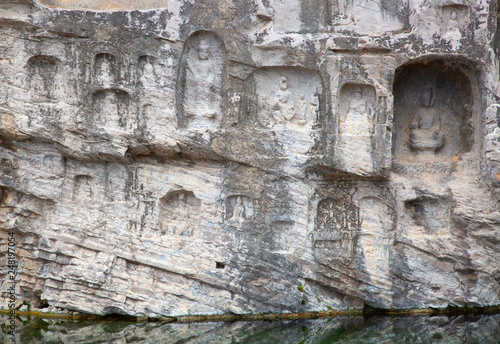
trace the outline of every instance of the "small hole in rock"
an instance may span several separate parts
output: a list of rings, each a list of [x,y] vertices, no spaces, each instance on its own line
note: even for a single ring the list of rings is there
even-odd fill
[[[224,269],[226,264],[223,262],[216,262],[216,268],[219,269]]]

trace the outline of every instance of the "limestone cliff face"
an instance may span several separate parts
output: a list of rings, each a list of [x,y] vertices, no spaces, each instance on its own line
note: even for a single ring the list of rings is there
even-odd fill
[[[7,234],[14,231],[19,268],[17,297],[38,307],[51,306],[97,314],[164,315],[304,311],[371,307],[398,308],[500,305],[500,137],[497,87],[500,83],[496,42],[497,1],[433,1],[413,0],[349,1],[273,0],[170,1],[128,2],[82,1],[45,1],[0,1],[0,227],[2,292],[7,290]]]

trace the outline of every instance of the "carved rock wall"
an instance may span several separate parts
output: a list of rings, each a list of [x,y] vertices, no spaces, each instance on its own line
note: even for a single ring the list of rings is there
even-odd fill
[[[39,307],[48,305],[95,314],[116,313],[151,316],[205,313],[291,312],[365,307],[408,308],[500,305],[500,161],[499,68],[496,0],[304,1],[293,0],[221,1],[80,1],[46,1],[0,1],[0,259],[0,287],[7,291],[7,232],[15,232],[19,264],[18,298]]]

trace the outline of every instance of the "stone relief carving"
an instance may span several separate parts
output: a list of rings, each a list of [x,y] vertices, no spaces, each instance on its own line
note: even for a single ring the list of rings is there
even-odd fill
[[[342,157],[346,166],[351,166],[358,171],[371,171],[373,168],[373,139],[375,119],[376,94],[373,86],[364,84],[346,83],[341,88],[339,94],[339,132],[338,147]],[[352,154],[356,154],[356,158],[352,159]]]
[[[190,191],[181,190],[179,191],[171,192],[159,200],[160,228],[163,235],[167,234],[171,235],[192,237],[198,235],[201,201]]]
[[[130,173],[124,166],[120,165],[111,164],[107,166],[105,177],[105,181],[106,199],[111,202],[118,201],[125,201],[129,199],[129,194],[128,189],[130,184]]]
[[[371,136],[373,132],[375,109],[375,91],[372,85],[345,84],[341,89],[340,94],[340,119],[339,130],[341,135],[366,136]],[[369,141],[367,146],[371,146],[371,141]]]
[[[261,124],[268,128],[279,127],[304,127],[309,128],[317,121],[318,113],[320,109],[320,102],[322,90],[321,80],[316,72],[299,68],[264,68],[254,71],[247,82],[247,111],[249,116]]]
[[[130,97],[128,93],[124,91],[116,89],[104,89],[106,90],[101,90],[94,93],[92,102],[94,121],[94,125],[106,132],[113,132],[124,131],[131,122],[130,109]]]
[[[3,159],[0,159],[0,178],[12,180],[15,177],[16,171],[19,167],[19,165],[17,161],[5,158],[1,158]]]
[[[250,198],[246,196],[242,195],[234,195],[226,198],[226,219],[231,223],[238,225],[242,225],[246,220],[250,220],[254,217],[255,213],[254,201]]]
[[[450,41],[454,46],[458,43],[462,37],[462,33],[467,26],[468,7],[464,5],[448,5],[442,7],[442,16],[443,20],[442,25],[442,35],[443,39]]]
[[[28,70],[27,75],[29,82],[30,89],[34,97],[45,96],[43,97],[55,98],[59,97],[63,91],[62,80],[62,62],[57,58],[52,56],[38,55],[32,57],[28,60],[27,67]]]
[[[489,165],[489,173],[492,174],[490,177],[492,181],[494,181],[495,185],[500,185],[500,127],[496,127],[493,132],[487,135],[484,140],[485,152],[486,157]]]
[[[393,244],[393,237],[396,224],[396,215],[395,211],[387,200],[381,199],[380,196],[368,196],[361,199],[359,203],[360,213],[360,234],[358,238],[357,247],[361,249],[364,263],[364,271],[370,278],[371,285],[378,285],[385,288],[390,286],[391,283],[387,273],[391,269],[390,262],[391,248]]]
[[[450,162],[452,157],[466,152],[471,149],[473,141],[471,84],[468,78],[461,70],[459,65],[441,61],[433,61],[424,65],[416,64],[405,66],[399,69],[394,84],[394,111],[393,134],[393,163],[400,164],[429,164]]]
[[[354,233],[359,230],[359,209],[353,204],[337,199],[327,198],[320,201],[317,206],[316,217],[316,223],[313,235],[314,243],[314,247],[319,248],[325,248],[339,250],[339,254],[346,257],[350,257],[353,252],[353,245]]]
[[[138,77],[138,80],[142,86],[147,89],[149,88],[153,88],[157,87],[157,78],[155,69],[155,65],[156,61],[152,56],[140,56],[138,62],[138,69],[137,73]]]
[[[94,63],[94,78],[95,82],[104,86],[108,86],[113,84],[117,81],[118,73],[117,67],[114,55],[107,53],[100,53],[95,56]]]
[[[189,37],[185,44],[181,62],[177,88],[178,114],[178,119],[179,127],[204,128],[208,128],[218,126],[222,119],[223,86],[225,78],[225,67],[226,61],[224,45],[222,41],[215,33],[202,31],[193,34]]]
[[[410,148],[422,154],[436,154],[434,153],[445,145],[445,137],[441,132],[441,120],[439,111],[433,107],[434,103],[434,92],[432,87],[425,90],[422,96],[422,106],[416,110],[412,122],[409,127],[410,131],[410,135],[409,144]]]
[[[72,200],[79,203],[84,204],[93,200],[93,196],[92,183],[93,178],[87,175],[78,175],[74,177],[73,184],[73,193]]]

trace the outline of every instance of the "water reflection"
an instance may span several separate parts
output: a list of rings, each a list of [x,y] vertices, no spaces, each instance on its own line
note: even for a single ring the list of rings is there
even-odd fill
[[[220,323],[172,324],[116,322],[98,322],[92,321],[80,322],[34,319],[23,322],[19,319],[16,334],[16,343],[114,343],[118,344],[131,343],[192,343],[209,344],[237,343],[254,344],[288,343],[300,344],[355,343],[363,344],[368,343],[465,343],[500,344],[500,315],[488,316],[463,316],[447,317],[443,316],[427,317],[373,317],[369,318],[357,317],[342,317],[330,319],[287,321],[280,322],[276,321]],[[12,342],[5,325],[7,318],[3,316],[0,343],[8,343]]]

